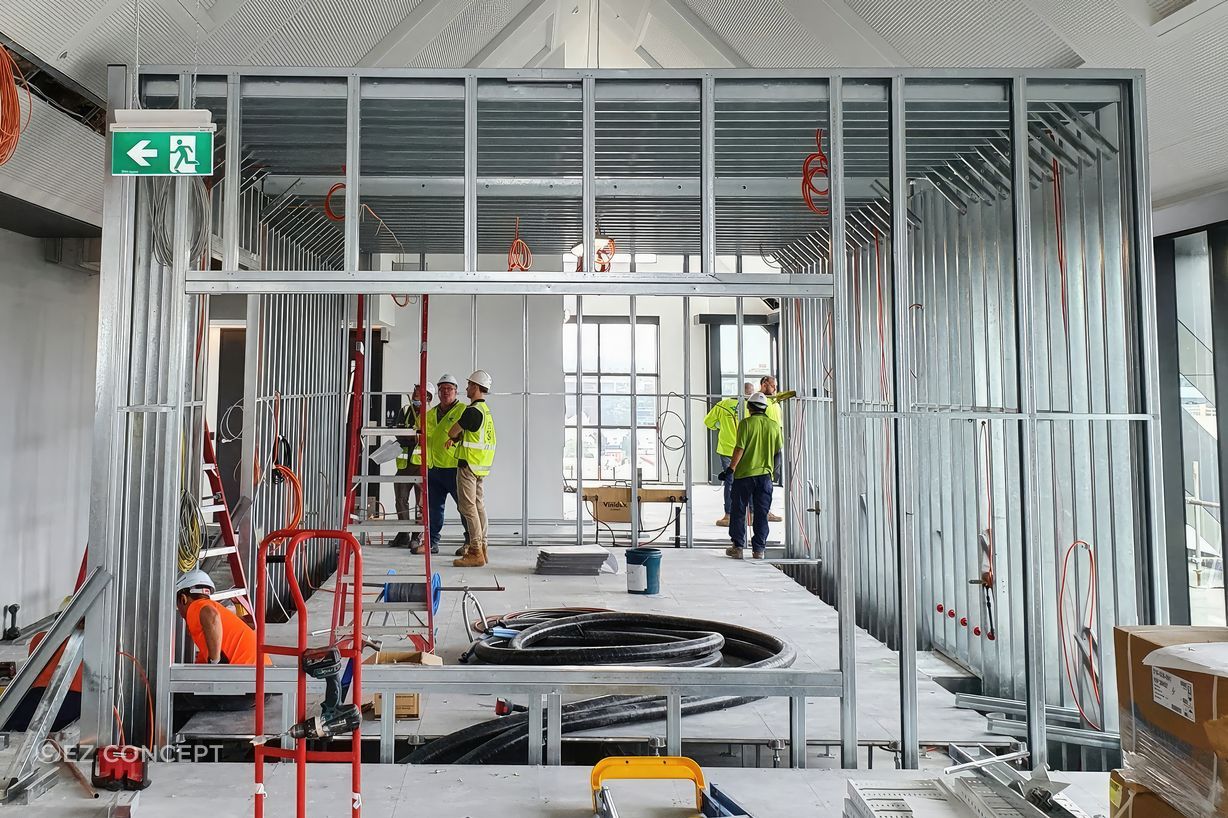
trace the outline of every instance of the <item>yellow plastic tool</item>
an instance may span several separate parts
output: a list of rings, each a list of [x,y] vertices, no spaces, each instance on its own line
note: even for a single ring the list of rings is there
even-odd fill
[[[590,780],[594,812],[598,810],[597,797],[604,781],[614,779],[647,780],[688,780],[694,782],[696,794],[696,810],[702,810],[703,793],[706,785],[702,770],[696,762],[687,757],[611,757],[601,760],[593,769]]]
[[[788,391],[779,392],[774,396],[777,403],[780,403],[795,398],[797,394],[795,390],[786,390]]]

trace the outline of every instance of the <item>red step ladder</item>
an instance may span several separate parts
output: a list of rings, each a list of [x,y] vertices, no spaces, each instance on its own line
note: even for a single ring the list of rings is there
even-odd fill
[[[218,540],[201,550],[199,556],[200,560],[210,557],[223,555],[227,557],[234,587],[212,594],[214,601],[235,600],[255,622],[256,617],[249,597],[244,565],[239,553],[236,529],[224,491],[210,429],[206,420],[203,426],[203,468],[210,487],[211,497],[202,500],[201,513],[212,513],[221,530]]]

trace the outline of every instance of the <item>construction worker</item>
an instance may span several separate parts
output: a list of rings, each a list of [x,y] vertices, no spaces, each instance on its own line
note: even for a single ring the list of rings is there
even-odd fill
[[[397,477],[419,476],[421,469],[421,452],[423,447],[419,445],[415,435],[397,437],[402,449],[396,460]],[[396,513],[399,520],[410,520],[410,496],[414,496],[414,519],[422,521],[421,492],[418,483],[396,482],[394,488]],[[416,429],[422,406],[420,385],[416,385],[408,404],[401,407],[394,419],[394,425],[398,427]],[[397,533],[389,547],[416,547],[421,540],[421,534],[415,531],[412,536],[403,531]],[[432,386],[426,385],[427,408],[434,397]]]
[[[707,428],[718,433],[716,450],[721,465],[722,473],[728,469],[736,438],[739,410],[739,400],[736,396],[723,399],[713,406],[704,419],[704,423]],[[729,527],[730,517],[732,485],[732,474],[723,481],[723,503],[724,515],[714,523],[721,527]],[[755,391],[751,382],[743,383],[744,397],[748,397]]]
[[[783,446],[783,437],[780,426],[767,415],[770,402],[766,395],[757,392],[747,400],[748,416],[739,424],[730,466],[725,470],[733,474],[733,489],[730,534],[733,545],[726,550],[726,555],[736,559],[742,559],[745,546],[746,532],[746,515],[749,506],[753,509],[752,556],[756,559],[764,558],[769,528],[769,513],[773,490],[773,465]],[[726,479],[727,474],[723,471],[720,479]]]
[[[493,464],[496,446],[496,435],[493,417],[485,399],[492,385],[492,379],[488,372],[478,369],[469,376],[465,393],[471,402],[457,422],[449,430],[445,448],[458,450],[457,483],[460,513],[465,521],[469,538],[464,554],[452,563],[456,567],[481,567],[487,563],[487,516],[484,506],[483,483]]]
[[[783,418],[780,403],[785,397],[778,391],[776,377],[769,375],[764,375],[760,381],[760,391],[768,400],[767,416],[780,428],[783,438]],[[777,453],[773,465],[773,472],[778,480],[783,479],[782,458],[783,444],[782,451]],[[779,515],[769,512],[768,519],[772,522],[779,522],[783,519]],[[788,397],[792,397],[793,393],[789,393]]]
[[[61,645],[51,657],[44,669],[35,679],[30,689],[18,703],[8,721],[0,728],[7,732],[23,732],[27,730],[40,702],[47,691],[55,671],[63,656],[64,645]],[[67,693],[51,725],[51,730],[58,732],[79,719],[81,708],[82,670],[80,665],[76,671]],[[37,647],[47,637],[47,631],[40,631],[32,637],[27,650],[32,655]]]
[[[458,398],[459,383],[453,375],[445,373],[437,380],[438,403],[426,416],[426,446],[428,461],[428,470],[427,486],[429,542],[432,553],[438,553],[446,501],[449,495],[460,510],[460,502],[457,483],[458,449],[445,447],[448,437],[448,431],[456,425],[467,408]],[[424,545],[420,544],[414,548],[414,553],[421,553]],[[457,552],[457,556],[463,556],[465,545]],[[469,537],[466,530],[466,544]]]
[[[186,622],[188,631],[197,649],[196,663],[254,665],[256,660],[256,632],[230,609],[211,598],[215,586],[210,576],[201,569],[193,569],[180,577],[175,587],[175,598],[177,610]]]

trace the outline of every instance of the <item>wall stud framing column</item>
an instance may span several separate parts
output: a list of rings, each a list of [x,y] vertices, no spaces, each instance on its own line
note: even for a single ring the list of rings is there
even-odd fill
[[[582,107],[582,189],[583,226],[581,244],[583,249],[582,268],[584,275],[592,275],[594,271],[594,238],[596,234],[595,147],[595,79],[591,76],[585,76],[582,81],[583,100]],[[582,366],[578,366],[577,373],[582,372]]]
[[[527,342],[528,337],[528,296],[522,296],[522,337],[527,341],[523,346],[522,357],[522,479],[521,506],[521,545],[527,547],[529,543],[528,529],[529,523],[528,513],[530,473],[529,465],[530,427],[529,368]]]
[[[683,418],[684,430],[683,435],[684,469],[684,494],[686,498],[685,542],[687,548],[693,547],[694,524],[693,467],[691,439],[691,365],[692,361],[691,346],[692,321],[690,296],[683,296],[683,341],[684,405]]]
[[[631,442],[630,475],[631,494],[630,501],[631,518],[630,547],[638,546],[641,527],[639,494],[640,486],[638,459],[638,440],[637,359],[637,297],[632,294],[629,298],[630,337],[630,356],[631,360],[629,386],[630,400],[630,432]]]
[[[1023,642],[1029,751],[1032,768],[1037,769],[1047,762],[1044,630],[1045,610],[1042,592],[1045,576],[1039,539],[1037,481],[1035,369],[1030,333],[1033,326],[1032,261],[1031,243],[1027,81],[1021,76],[1012,81],[1011,116],[1017,317],[1016,340],[1019,358],[1019,397],[1021,413],[1020,430],[1021,502],[1024,512],[1021,522],[1022,564],[1023,632],[1029,636]]]
[[[850,331],[850,309],[856,309],[851,300],[847,268],[848,257],[845,212],[843,101],[842,77],[833,76],[829,84],[831,239],[831,265],[835,294],[833,302],[835,354],[833,433],[837,445],[833,448],[833,473],[836,477],[835,532],[838,577],[837,592],[839,659],[842,686],[840,719],[841,729],[841,765],[850,769],[858,767],[858,738],[857,729],[855,577],[854,549],[857,536],[855,509],[856,494],[851,480],[845,478],[842,469],[848,466],[852,442],[849,426],[851,376]]]
[[[576,540],[577,545],[583,545],[584,511],[583,486],[584,439],[583,402],[583,311],[582,296],[575,295],[576,309],[575,317],[576,325],[576,376],[575,391],[576,423],[575,454],[576,458],[575,489]]]
[[[126,387],[121,376],[126,375],[133,305],[130,279],[134,261],[134,224],[136,217],[136,178],[108,176],[103,181],[104,212],[99,287],[99,311],[89,524],[88,572],[100,568],[115,576],[122,551],[123,485],[122,477],[130,419],[122,409]],[[118,613],[114,589],[107,589],[87,616],[83,666],[81,742],[89,744],[110,743],[116,729],[111,708],[115,699],[115,646]],[[111,65],[107,76],[108,124],[114,121],[114,109],[127,107],[135,92],[135,81],[124,66]],[[110,167],[111,140],[104,140],[106,166]]]
[[[911,267],[909,225],[907,216],[908,192],[905,118],[905,79],[897,75],[891,83],[890,117],[892,227],[892,297],[895,319],[893,344],[894,378],[895,475],[896,487],[895,520],[898,594],[899,662],[901,705],[901,768],[914,770],[919,766],[917,666],[917,631],[916,544],[912,532],[912,519],[908,511],[912,499],[910,474],[911,462],[910,431],[911,421],[907,415],[912,408],[909,362],[911,358],[909,325],[911,297]]]

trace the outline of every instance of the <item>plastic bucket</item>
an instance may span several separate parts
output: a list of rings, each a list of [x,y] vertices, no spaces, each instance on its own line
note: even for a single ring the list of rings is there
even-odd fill
[[[662,555],[661,549],[651,548],[632,548],[625,551],[627,567],[627,579],[628,593],[654,595],[660,593],[660,566]]]

